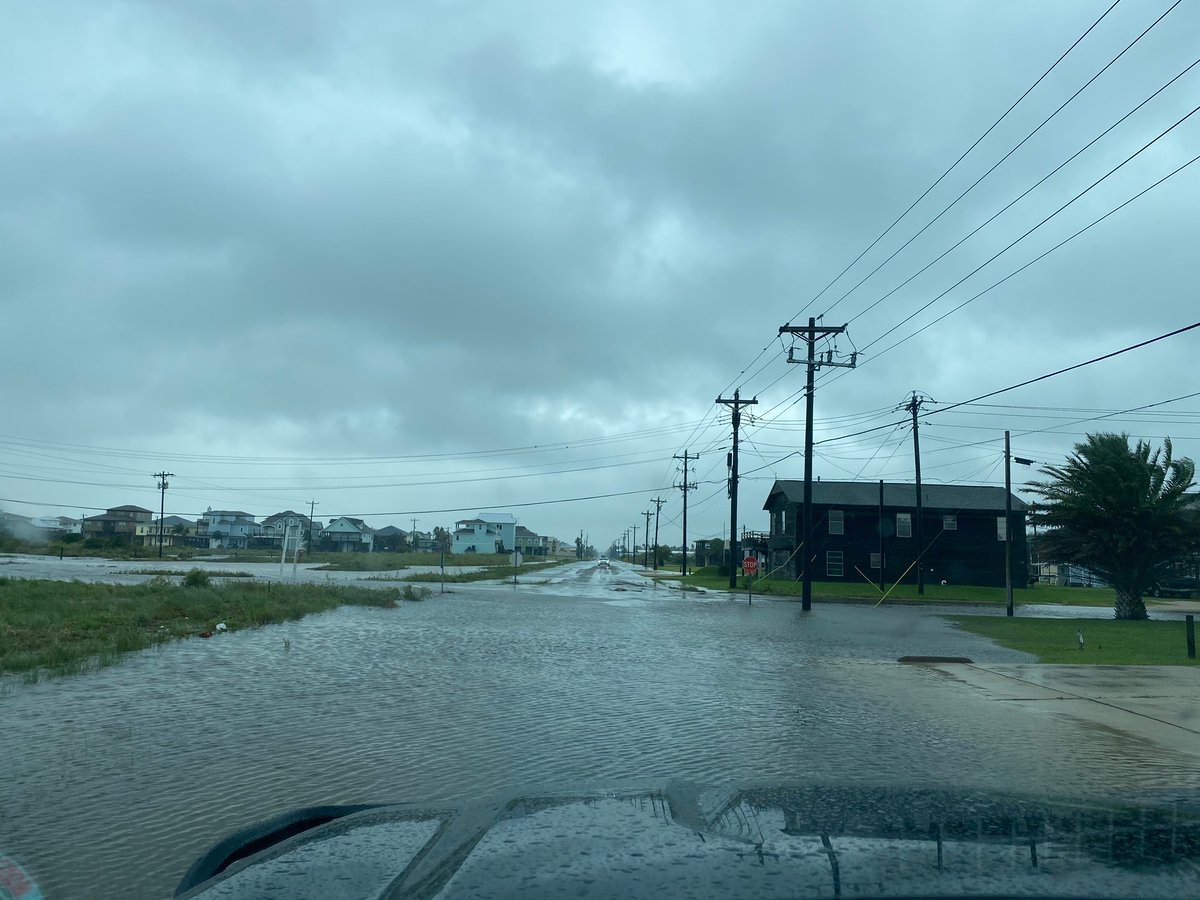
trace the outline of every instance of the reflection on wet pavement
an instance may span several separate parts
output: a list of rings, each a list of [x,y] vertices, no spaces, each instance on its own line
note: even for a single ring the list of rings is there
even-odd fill
[[[326,900],[332,886],[365,885],[357,896],[495,897],[681,898],[863,896],[957,897],[976,896],[1050,896],[1194,898],[1200,890],[1200,813],[1120,805],[1056,804],[1006,793],[801,784],[731,787],[672,781],[662,788],[597,794],[503,796],[435,808],[406,804],[348,812],[221,874],[242,843],[234,842],[205,857],[181,886],[189,900],[287,895],[302,900]]]
[[[882,785],[958,785],[1084,796],[1164,788],[1183,795],[1200,785],[1195,758],[1167,754],[1161,765],[1127,753],[1121,737],[1084,734],[1076,722],[991,701],[933,669],[895,664],[900,655],[963,655],[985,664],[1026,662],[1029,658],[948,626],[923,610],[827,606],[804,615],[793,603],[741,603],[654,587],[620,567],[604,575],[583,564],[559,570],[550,584],[455,585],[453,592],[391,610],[346,608],[294,622],[150,649],[96,674],[27,685],[15,680],[0,685],[0,760],[0,849],[29,868],[50,898],[167,895],[193,860],[221,835],[288,808],[329,803],[462,799],[535,785],[541,790],[609,786],[680,777],[712,782],[821,780]]]

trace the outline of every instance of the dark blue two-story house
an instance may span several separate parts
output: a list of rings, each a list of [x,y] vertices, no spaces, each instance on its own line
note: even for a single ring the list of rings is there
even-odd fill
[[[768,541],[769,567],[780,577],[800,578],[805,558],[811,561],[813,580],[828,581],[917,582],[916,485],[884,482],[881,495],[879,482],[814,481],[813,486],[813,544],[810,554],[802,553],[803,480],[776,480],[763,507],[771,515]],[[926,484],[922,486],[922,564],[925,583],[941,583],[998,586],[1005,585],[1005,490],[1000,487]],[[1028,557],[1025,531],[1028,506],[1014,495],[1011,502],[1012,557],[1012,583],[1016,588],[1028,585]]]

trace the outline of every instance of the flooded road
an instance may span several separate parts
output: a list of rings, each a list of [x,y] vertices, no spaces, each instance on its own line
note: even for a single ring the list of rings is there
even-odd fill
[[[168,896],[191,861],[229,831],[299,805],[465,799],[503,790],[602,789],[681,777],[720,783],[785,780],[882,785],[982,787],[1072,797],[1198,791],[1200,775],[1194,755],[1143,751],[1118,731],[1086,732],[1066,718],[1031,714],[1014,704],[994,702],[932,668],[897,664],[901,655],[955,655],[991,664],[1026,663],[1030,658],[956,629],[923,609],[822,606],[804,614],[797,604],[688,593],[655,585],[628,569],[574,564],[507,584],[454,585],[446,594],[391,610],[347,608],[293,622],[146,650],[101,673],[28,685],[13,678],[0,684],[0,850],[25,866],[48,898]]]

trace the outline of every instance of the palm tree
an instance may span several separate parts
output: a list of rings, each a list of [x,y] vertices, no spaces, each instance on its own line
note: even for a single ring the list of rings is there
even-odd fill
[[[1119,619],[1148,619],[1143,595],[1150,590],[1163,568],[1197,546],[1197,520],[1186,508],[1193,498],[1184,494],[1194,484],[1195,464],[1188,458],[1173,459],[1171,439],[1165,439],[1162,448],[1152,450],[1145,440],[1130,448],[1128,434],[1090,434],[1085,441],[1077,444],[1064,465],[1042,467],[1047,480],[1029,485],[1043,500],[1034,507],[1032,519],[1047,529],[1043,538],[1046,551],[1060,561],[1082,564],[1100,575],[1116,589],[1115,617]]]

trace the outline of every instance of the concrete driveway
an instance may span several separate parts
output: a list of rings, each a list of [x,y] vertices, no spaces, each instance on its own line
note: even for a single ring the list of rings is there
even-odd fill
[[[1200,758],[1200,667],[1170,666],[1118,666],[1014,664],[938,664],[933,667],[997,703],[1016,704],[1038,714],[1068,717],[1097,728],[1119,733],[1140,744],[1149,743],[1172,751]]]

